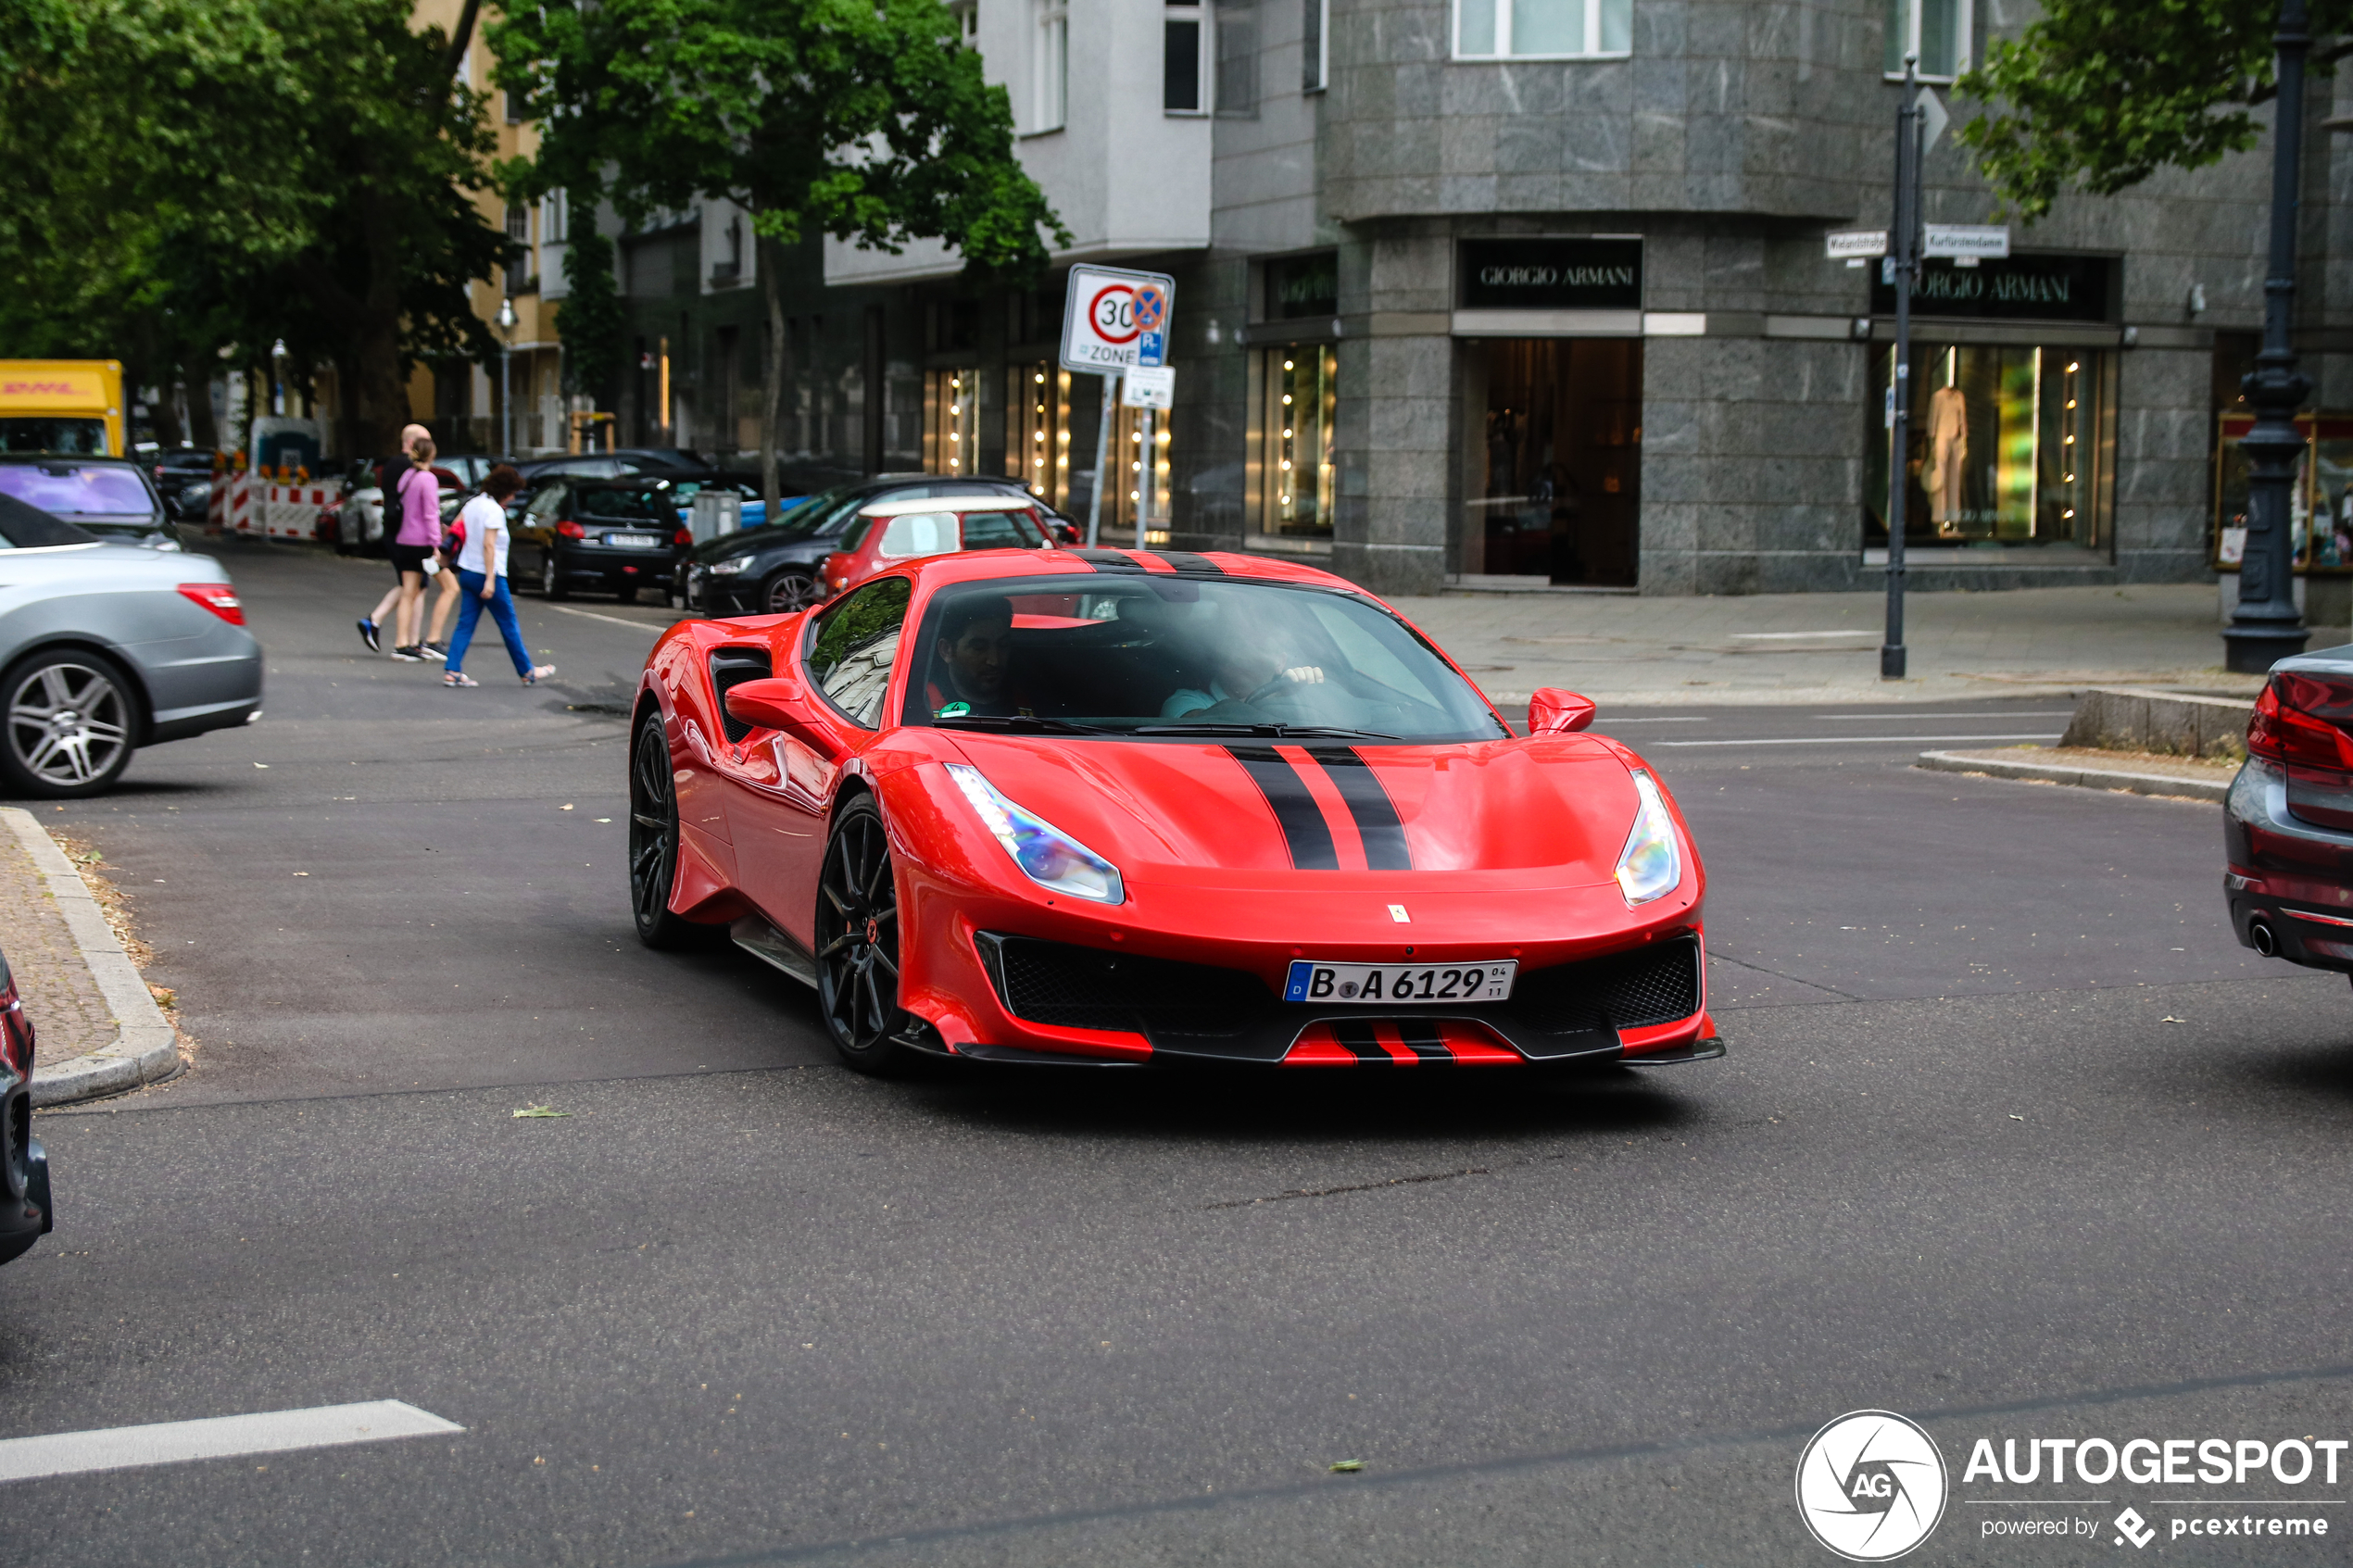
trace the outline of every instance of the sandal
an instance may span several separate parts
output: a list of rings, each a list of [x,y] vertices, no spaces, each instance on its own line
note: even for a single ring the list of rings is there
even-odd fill
[[[479,683],[462,671],[450,671],[446,673],[443,684],[446,687],[458,688],[478,688]]]
[[[553,665],[536,666],[521,677],[522,684],[527,686],[535,685],[542,680],[552,676],[557,672]]]

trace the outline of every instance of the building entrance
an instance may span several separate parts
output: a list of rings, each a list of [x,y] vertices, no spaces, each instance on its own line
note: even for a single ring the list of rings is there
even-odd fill
[[[1640,339],[1499,338],[1466,345],[1465,507],[1461,536],[1461,570],[1467,574],[1535,576],[1567,585],[1631,586],[1637,582],[1642,345]]]

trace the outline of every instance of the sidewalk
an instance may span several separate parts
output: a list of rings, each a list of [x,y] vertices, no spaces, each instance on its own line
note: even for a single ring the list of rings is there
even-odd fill
[[[2051,696],[2095,684],[2180,686],[2253,696],[2262,678],[2225,673],[2216,589],[2209,583],[1916,594],[1906,600],[1906,681],[1882,683],[1878,672],[1886,602],[1882,593],[1646,598],[1624,595],[1457,593],[1393,602],[1453,656],[1497,702],[1524,701],[1535,688],[1556,685],[1617,705],[1718,705],[1935,701],[1999,696]],[[2344,628],[2316,629],[2314,649],[2344,641]]]
[[[39,1108],[111,1094],[171,1076],[181,1067],[176,1036],[78,873],[31,811],[0,807],[0,943],[37,1038],[31,1100]]]

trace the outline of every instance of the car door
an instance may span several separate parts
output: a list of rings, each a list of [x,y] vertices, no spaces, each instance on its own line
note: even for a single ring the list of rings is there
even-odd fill
[[[882,727],[884,699],[905,626],[912,583],[901,575],[867,583],[811,618],[778,629],[789,639],[775,647],[778,658],[797,658],[820,725],[840,746],[834,755],[798,737],[767,730],[748,733],[729,812],[742,884],[778,929],[804,946],[813,942],[816,886],[823,857],[827,809],[842,762],[874,738]]]

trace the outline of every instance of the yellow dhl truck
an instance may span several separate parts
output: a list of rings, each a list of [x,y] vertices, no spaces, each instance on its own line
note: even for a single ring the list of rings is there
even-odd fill
[[[122,456],[127,454],[121,364],[112,360],[0,360],[0,451]]]

